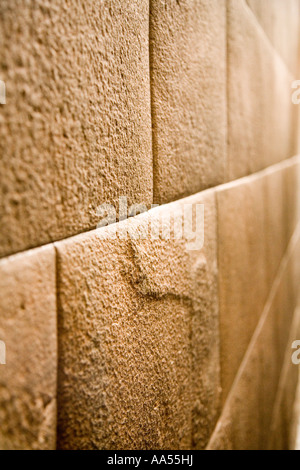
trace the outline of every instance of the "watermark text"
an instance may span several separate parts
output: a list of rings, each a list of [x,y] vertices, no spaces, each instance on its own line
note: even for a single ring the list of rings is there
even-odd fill
[[[204,219],[205,215],[204,204],[187,202],[180,205],[170,205],[167,210],[165,207],[161,211],[158,205],[151,205],[151,211],[147,212],[147,204],[133,204],[128,208],[127,197],[122,195],[119,199],[119,210],[117,211],[114,205],[106,203],[99,206],[96,211],[96,215],[100,218],[97,229],[110,226],[109,234],[104,233],[105,238],[114,239],[124,239],[128,238],[136,240],[148,239],[153,240],[185,240],[187,250],[193,251],[202,249],[204,244]],[[136,216],[144,213],[144,218],[135,218]],[[116,223],[128,220],[126,224]]]
[[[297,80],[292,83],[292,88],[296,90],[296,91],[293,92],[292,96],[292,100],[293,104],[298,105],[300,104],[300,80]]]

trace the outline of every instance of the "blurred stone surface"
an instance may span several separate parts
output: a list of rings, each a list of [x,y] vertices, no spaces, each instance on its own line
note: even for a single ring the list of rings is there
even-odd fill
[[[55,256],[54,247],[47,247],[10,257],[0,262],[0,337],[6,346],[6,365],[0,365],[0,449],[5,450],[50,450],[56,448],[56,392],[57,370],[57,332],[56,309]]]
[[[291,99],[292,91],[291,86],[293,77],[280,57],[274,54],[274,50],[245,1],[228,0],[227,4],[228,32],[228,133],[228,180],[233,180],[258,171],[280,161],[293,156],[295,151],[293,139],[293,107]]]
[[[292,413],[298,378],[298,370],[292,368],[291,361],[291,340],[299,331],[299,313],[290,295],[290,265],[298,259],[299,243],[299,230],[297,243],[295,237],[281,265],[279,274],[273,287],[265,309],[244,358],[232,388],[224,406],[221,417],[216,427],[208,446],[208,450],[269,450],[280,450],[288,446],[287,439],[292,427]]]
[[[300,5],[299,0],[247,0],[247,2],[256,16],[258,21],[271,42],[275,50],[283,59],[295,77],[297,74],[297,59],[299,52],[299,37],[300,15]]]

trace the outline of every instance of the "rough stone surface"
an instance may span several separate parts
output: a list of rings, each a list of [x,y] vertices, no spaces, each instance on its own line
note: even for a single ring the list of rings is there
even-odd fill
[[[228,179],[232,180],[260,170],[289,157],[293,156],[294,150],[292,121],[293,113],[291,98],[291,84],[293,79],[280,57],[276,54],[245,1],[230,0],[227,2],[228,8],[228,143]]]
[[[264,177],[260,175],[254,175],[235,183],[226,185],[220,188],[217,193],[218,209],[218,237],[219,271],[220,317],[221,358],[223,399],[226,398],[264,307],[268,292],[268,273],[266,249],[265,216],[264,198],[265,182]]]
[[[6,83],[8,103],[0,108],[0,174],[5,176],[0,183],[0,215],[1,219],[0,256],[9,254],[95,228],[97,224],[96,208],[101,204],[115,202],[119,195],[126,195],[130,202],[152,203],[152,167],[149,56],[149,5],[147,0],[116,0],[112,1],[78,0],[63,2],[59,0],[34,1],[18,0],[2,0],[1,4],[0,23],[0,76]]]
[[[59,348],[60,360],[58,400],[59,407],[58,446],[64,449],[181,449],[205,447],[218,417],[220,397],[216,244],[216,220],[214,193],[203,195],[163,207],[119,225],[120,230],[116,240],[110,239],[114,226],[109,227],[56,244],[58,256],[59,310]],[[183,202],[205,203],[205,245],[201,250],[191,251],[187,249],[186,240],[164,240],[162,232],[158,240],[126,238],[126,227],[133,227],[136,231],[148,228],[150,221],[153,227],[165,227],[167,216],[175,212],[174,219],[178,223]]]
[[[300,8],[299,0],[247,0],[248,4],[257,18],[260,24],[277,52],[280,54],[290,70],[295,76],[297,73],[297,59],[299,51],[299,30]]]
[[[55,255],[54,248],[49,247],[10,257],[0,262],[0,339],[6,343],[6,365],[0,365],[0,448],[6,450],[48,450],[56,448],[56,390],[57,368],[57,340],[55,276]]]
[[[154,200],[158,203],[164,203],[187,196],[209,187],[224,182],[226,162],[226,11],[224,0],[200,0],[193,2],[186,0],[152,0],[150,20],[150,46],[153,140],[154,172]]]

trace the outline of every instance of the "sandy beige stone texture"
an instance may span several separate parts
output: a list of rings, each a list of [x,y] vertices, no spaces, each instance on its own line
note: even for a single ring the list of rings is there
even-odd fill
[[[295,237],[281,265],[279,274],[274,284],[267,304],[235,380],[234,384],[227,399],[220,419],[208,445],[209,450],[225,449],[238,450],[266,450],[270,447],[270,438],[275,434],[274,427],[274,414],[276,409],[277,391],[281,380],[282,372],[286,366],[288,351],[291,356],[291,346],[289,338],[298,331],[299,315],[295,314],[293,319],[296,304],[292,304],[289,290],[290,280],[290,266],[296,258],[297,252],[295,241],[297,237]],[[293,398],[287,409],[292,409],[297,380],[289,380],[286,384],[286,395]],[[290,427],[288,422],[280,429],[281,424],[275,420],[275,429],[280,434]],[[271,445],[276,450],[279,444],[273,441]],[[284,408],[284,403],[280,408]]]
[[[290,202],[286,189],[286,175],[293,166],[292,162],[286,163],[285,161],[267,169],[263,177],[264,193],[264,199],[263,201],[265,213],[265,226],[266,260],[268,287],[271,288],[279,267],[280,263],[285,252],[293,232],[288,233],[286,222],[289,217],[288,213],[290,209]]]
[[[0,216],[1,220],[0,257],[9,254],[73,235],[97,227],[96,208],[103,203],[114,203],[121,194],[127,196],[130,203],[134,202],[152,204],[152,159],[149,60],[149,3],[145,0],[111,0],[107,1],[83,0],[64,1],[56,0],[2,0],[0,16],[0,78],[6,82],[7,103],[0,108],[0,173],[5,176],[0,183]]]
[[[227,176],[228,180],[233,180],[258,171],[271,165],[294,155],[293,128],[293,111],[291,98],[292,90],[291,86],[293,78],[280,56],[274,53],[274,50],[245,1],[229,0],[227,4],[228,62],[228,172]]]
[[[246,350],[264,307],[268,294],[268,275],[265,226],[266,216],[264,195],[265,189],[265,178],[259,174],[222,187],[217,191],[218,211],[218,237],[219,271],[220,321],[221,355],[223,400],[227,396]]]
[[[299,221],[300,209],[299,189],[300,173],[299,156],[272,166],[256,174],[219,187],[217,191],[218,211],[218,239],[221,353],[223,400],[227,395],[264,307],[266,300],[277,274],[281,261]],[[295,299],[298,287],[293,280],[297,283],[299,269],[296,262],[291,267],[294,271],[288,279],[291,299]]]
[[[6,343],[6,365],[0,365],[0,449],[5,450],[50,450],[56,448],[56,393],[57,371],[57,341],[55,263],[55,252],[53,247],[47,247],[10,257],[0,262],[0,339]]]
[[[224,0],[200,0],[196,1],[182,0],[150,0],[150,51],[153,137],[154,177],[154,200],[158,203],[164,203],[178,199],[224,182],[226,165],[226,47],[226,9]]]
[[[220,404],[220,383],[217,284],[216,229],[215,193],[210,192],[154,210],[120,225],[119,239],[110,240],[114,227],[105,228],[56,244],[58,256],[59,314],[59,352],[60,358],[58,404],[59,409],[58,432],[58,446],[63,449],[177,449],[204,448],[217,420]],[[188,251],[185,240],[163,240],[164,229],[157,240],[126,238],[126,227],[134,227],[135,233],[149,227],[164,227],[169,214],[179,225],[183,203],[205,203],[205,244],[201,250]]]
[[[297,59],[299,51],[299,40],[300,36],[299,32],[300,20],[300,4],[299,0],[246,0],[272,44],[276,52],[280,54],[294,76],[297,76]]]

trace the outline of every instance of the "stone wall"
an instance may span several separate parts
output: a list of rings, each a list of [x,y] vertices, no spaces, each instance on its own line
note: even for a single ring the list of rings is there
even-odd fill
[[[299,105],[292,104],[293,82],[300,79],[300,0],[2,0],[0,11],[0,79],[5,83],[6,104],[0,104],[0,339],[6,346],[6,365],[0,365],[0,449],[285,449],[293,447],[294,411],[299,366],[292,364],[292,343],[300,338],[300,206]],[[135,212],[125,221],[124,200]],[[192,207],[191,218],[184,211]],[[106,221],[101,220],[114,207]]]

